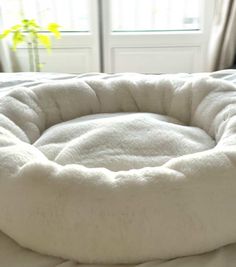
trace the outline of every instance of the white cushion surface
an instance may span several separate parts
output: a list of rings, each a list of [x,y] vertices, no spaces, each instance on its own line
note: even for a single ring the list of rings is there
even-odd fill
[[[172,158],[213,148],[215,144],[214,140],[202,130],[196,127],[189,127],[185,126],[179,121],[163,115],[159,115],[151,113],[143,113],[120,113],[89,115],[50,127],[34,144],[47,158],[56,162],[62,165],[71,164],[80,164],[89,168],[103,167],[113,171],[118,171],[139,168],[160,166]]]
[[[153,76],[149,75],[129,74],[125,75],[101,75],[48,83],[30,88],[23,87],[13,90],[0,99],[0,229],[23,246],[42,253],[87,263],[137,263],[155,259],[165,259],[202,253],[236,242],[236,217],[235,208],[236,186],[236,141],[235,137],[236,129],[236,90],[233,84],[206,77],[198,77],[189,79],[176,75]]]

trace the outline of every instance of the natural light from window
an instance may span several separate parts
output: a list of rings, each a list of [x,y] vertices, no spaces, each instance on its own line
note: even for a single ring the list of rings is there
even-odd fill
[[[41,25],[45,25],[51,22],[56,22],[60,25],[62,25],[61,31],[77,31],[86,32],[90,30],[89,15],[89,0],[0,0],[1,8],[3,19],[3,26],[6,28],[15,24],[19,22],[19,20],[22,17],[29,19],[34,19]]]
[[[125,32],[164,31],[200,30],[200,2],[203,0],[108,0],[111,7],[110,13],[111,23],[111,28],[112,32]],[[24,13],[25,18],[30,19],[34,19],[41,25],[47,24],[52,21],[62,25],[61,31],[71,31],[88,32],[91,30],[90,21],[90,0],[0,0],[3,19],[3,27],[6,28],[17,23]]]
[[[136,31],[162,31],[195,30],[200,30],[200,0],[111,0],[111,7],[112,29],[113,32]]]

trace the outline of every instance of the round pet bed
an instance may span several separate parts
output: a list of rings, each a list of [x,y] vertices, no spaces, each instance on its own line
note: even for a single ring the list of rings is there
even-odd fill
[[[21,245],[41,253],[57,256],[86,263],[136,263],[156,259],[166,259],[206,252],[236,241],[236,145],[236,90],[234,85],[211,78],[186,78],[176,75],[164,75],[156,76],[136,74],[125,75],[101,75],[48,83],[30,88],[21,87],[10,92],[0,99],[0,230],[11,237]]]

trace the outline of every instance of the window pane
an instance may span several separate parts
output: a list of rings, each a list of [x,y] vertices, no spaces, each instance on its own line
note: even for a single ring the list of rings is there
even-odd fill
[[[46,25],[51,22],[56,22],[62,26],[61,31],[90,31],[89,18],[89,0],[0,0],[1,8],[2,9],[3,23],[5,28],[13,25],[19,22],[19,20],[23,17],[27,19],[34,19],[41,25]]]
[[[200,16],[200,0],[111,0],[111,9],[112,27],[112,31],[164,31],[187,30],[200,30],[200,24],[199,20]]]

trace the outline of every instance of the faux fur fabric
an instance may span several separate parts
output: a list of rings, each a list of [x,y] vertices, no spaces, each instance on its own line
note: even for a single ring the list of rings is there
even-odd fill
[[[22,87],[12,91],[0,98],[0,230],[11,237],[21,245],[38,252],[86,263],[137,263],[157,259],[166,259],[202,253],[236,242],[236,214],[235,210],[236,186],[235,174],[236,170],[236,87],[232,84],[207,77],[191,79],[175,76],[157,76],[129,74],[125,75],[101,75],[54,82],[29,88]]]
[[[3,267],[200,267],[236,267],[236,244],[232,244],[207,253],[191,256],[182,257],[170,260],[156,260],[135,265],[124,265],[92,264],[83,264],[73,261],[55,257],[43,255],[27,249],[20,246],[18,244],[2,233],[0,231],[0,266]]]
[[[149,113],[124,113],[101,114],[84,116],[64,123],[60,123],[47,129],[34,144],[49,159],[63,165],[72,164],[79,164],[90,168],[101,167],[114,171],[119,171],[147,167],[154,167],[163,165],[166,162],[175,157],[202,151],[215,147],[215,141],[202,130],[195,127],[183,126],[181,122],[166,116]],[[179,141],[184,138],[184,143]]]

